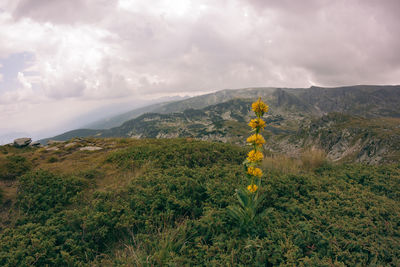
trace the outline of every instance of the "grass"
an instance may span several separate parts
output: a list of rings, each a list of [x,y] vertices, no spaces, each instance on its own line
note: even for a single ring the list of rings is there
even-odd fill
[[[323,150],[315,148],[309,148],[302,151],[299,156],[295,157],[282,154],[271,154],[266,156],[262,162],[262,167],[266,172],[270,172],[286,174],[294,174],[307,173],[319,168],[327,164],[330,164],[327,158],[326,154]]]
[[[310,149],[306,149],[301,153],[300,158],[302,164],[302,168],[309,171],[320,167],[328,163],[327,156],[326,152],[324,150],[315,148],[308,148]]]
[[[326,161],[326,153],[317,149],[306,149],[298,158],[281,155],[270,155],[264,159],[263,192],[266,196],[262,203],[265,212],[251,232],[244,235],[226,213],[226,209],[234,200],[234,189],[246,183],[241,164],[247,152],[246,148],[227,144],[196,141],[192,139],[145,140],[123,139],[83,139],[76,146],[64,148],[65,144],[56,144],[60,151],[48,151],[43,148],[20,150],[10,147],[1,147],[0,159],[3,164],[9,155],[24,157],[32,169],[12,179],[0,180],[0,187],[4,204],[0,212],[0,266],[42,265],[57,266],[251,266],[374,266],[399,266],[400,234],[398,227],[400,220],[400,165],[384,165],[378,166],[333,164]],[[88,145],[104,147],[99,151],[79,151],[79,147]]]

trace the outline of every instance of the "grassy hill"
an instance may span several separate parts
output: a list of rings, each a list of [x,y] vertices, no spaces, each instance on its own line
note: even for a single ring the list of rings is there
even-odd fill
[[[297,158],[271,155],[264,160],[263,192],[266,196],[261,205],[265,211],[252,231],[241,232],[236,222],[227,215],[226,208],[234,202],[234,188],[246,184],[241,164],[248,149],[242,146],[195,140],[191,138],[173,139],[90,138],[54,144],[47,148],[29,148],[18,149],[8,146],[0,146],[0,266],[238,266],[400,266],[400,164],[378,166],[334,163],[327,161],[323,154],[314,150],[305,151]],[[83,151],[79,149],[89,145],[103,148],[96,151]]]

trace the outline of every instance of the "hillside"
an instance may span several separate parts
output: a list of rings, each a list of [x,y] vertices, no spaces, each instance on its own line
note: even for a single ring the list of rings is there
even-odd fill
[[[311,147],[316,147],[322,149],[326,152],[329,159],[333,161],[360,162],[371,164],[377,164],[385,162],[390,162],[395,163],[400,161],[400,118],[383,117],[377,118],[366,118],[347,115],[340,113],[330,113],[321,117],[303,123],[295,134],[283,134],[272,136],[267,145],[269,150],[289,155],[297,155],[306,148]]]
[[[132,110],[128,112],[87,125],[85,128],[94,129],[107,129],[120,126],[126,121],[134,119],[146,113],[158,113],[165,114],[182,112],[188,109],[202,109],[208,106],[217,104],[238,98],[247,99],[254,99],[261,97],[272,104],[274,110],[280,107],[289,107],[293,105],[298,107],[302,106],[301,110],[307,114],[320,115],[332,112],[339,112],[363,116],[379,116],[400,117],[400,113],[398,106],[400,99],[399,86],[389,86],[360,85],[354,86],[331,88],[316,87],[304,88],[278,88],[268,87],[236,89],[228,89],[177,101],[171,101],[152,105]]]
[[[400,86],[386,86],[364,85],[360,85],[356,86],[352,86],[333,88],[312,87],[308,89],[294,90],[290,90],[290,92],[298,96],[304,102],[312,104],[319,110],[325,113],[333,112],[337,112],[366,117],[400,117]]]
[[[262,191],[266,196],[261,205],[265,211],[251,232],[241,232],[238,225],[226,214],[226,208],[234,202],[234,189],[246,183],[241,164],[247,151],[245,147],[221,143],[198,141],[191,139],[76,139],[63,143],[57,143],[45,148],[17,148],[6,146],[0,148],[0,266],[229,266],[233,265],[254,266],[302,265],[307,266],[399,266],[400,253],[400,208],[400,169],[398,164],[377,166],[332,164],[322,158],[310,161],[305,155],[295,162],[288,158],[266,158],[263,163]],[[81,151],[88,146],[103,148],[96,151]]]
[[[103,119],[89,124],[83,127],[85,128],[93,130],[104,129],[108,129],[120,126],[121,125],[126,121],[133,119],[145,113],[147,113],[151,112],[161,104],[153,104],[155,105],[150,105],[129,111],[112,117]]]
[[[355,87],[294,89],[257,88],[234,90],[225,90],[212,94],[205,95],[154,107],[159,113],[152,112],[143,114],[134,119],[126,121],[121,126],[103,130],[78,129],[41,141],[45,143],[49,139],[64,141],[74,137],[122,137],[145,138],[167,138],[188,137],[204,140],[227,142],[237,144],[244,144],[244,137],[247,133],[246,124],[250,117],[250,104],[259,94],[270,105],[270,112],[266,118],[268,125],[264,136],[272,140],[268,144],[268,148],[273,152],[286,153],[297,155],[303,150],[309,147],[315,147],[323,149],[331,160],[359,162],[374,164],[385,162],[395,162],[400,159],[400,155],[397,151],[400,143],[399,120],[398,106],[400,106],[400,86],[353,86]],[[247,96],[252,96],[252,98],[234,98]],[[345,123],[340,122],[343,118],[347,118]],[[191,104],[194,108],[188,108]]]
[[[227,142],[236,142],[243,143],[243,136],[247,134],[246,125],[250,115],[250,108],[252,100],[248,99],[235,99],[225,102],[208,106],[202,109],[188,109],[182,112],[178,113],[163,114],[159,113],[147,113],[142,115],[135,119],[125,122],[121,126],[105,130],[97,130],[81,129],[68,132],[58,136],[52,137],[53,140],[65,141],[73,137],[86,137],[90,136],[99,137],[124,137],[147,138],[162,138],[185,137],[191,137],[206,140],[217,140]],[[269,125],[268,130],[274,133],[285,132],[292,127],[290,126],[296,118],[301,120],[301,117],[291,114],[287,114],[287,120],[283,120],[283,115],[271,115],[268,119]],[[297,108],[292,105],[292,109]],[[45,142],[50,139],[41,141]]]

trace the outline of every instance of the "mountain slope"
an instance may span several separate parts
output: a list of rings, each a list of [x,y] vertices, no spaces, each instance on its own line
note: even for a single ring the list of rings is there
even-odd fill
[[[338,124],[337,116],[325,116],[333,111],[339,114],[348,114],[350,123],[348,126],[363,132],[367,132],[374,128],[387,131],[384,123],[389,123],[390,132],[396,137],[400,134],[394,129],[398,120],[383,120],[384,124],[378,123],[380,117],[385,116],[399,117],[400,95],[400,86],[355,86],[351,87],[329,88],[312,87],[308,89],[262,88],[256,88],[233,90],[226,90],[154,107],[155,112],[143,114],[136,118],[125,122],[121,126],[103,130],[76,130],[51,138],[57,140],[67,140],[73,137],[123,137],[146,138],[164,138],[189,137],[204,140],[213,140],[240,144],[244,144],[244,136],[248,134],[247,122],[250,118],[250,105],[259,95],[270,105],[270,111],[266,116],[267,128],[263,135],[272,139],[268,147],[274,151],[295,153],[307,146],[315,146],[323,148],[332,160],[341,160],[351,153],[353,160],[374,163],[388,160],[392,161],[400,157],[394,151],[397,146],[397,138],[393,138],[388,142],[379,140],[386,138],[383,134],[373,135],[368,135],[362,140],[356,135],[349,137],[349,142],[361,142],[356,146],[340,143],[333,147],[326,144],[328,140],[320,140],[318,133],[326,129],[339,135],[338,130],[344,128]],[[309,127],[313,120],[328,121],[322,128],[315,128]],[[381,151],[379,144],[384,144],[384,153],[373,153],[369,157],[361,151],[372,150]],[[334,135],[328,135],[332,143],[336,140]],[[364,121],[370,121],[374,125],[367,125]],[[189,106],[202,108],[194,109]],[[243,96],[247,98],[237,98]]]
[[[191,137],[206,140],[217,140],[225,142],[243,143],[243,136],[248,133],[248,129],[247,124],[250,118],[251,99],[234,99],[226,102],[208,106],[202,109],[188,109],[182,112],[178,113],[163,114],[159,113],[150,113],[144,114],[135,119],[127,121],[119,127],[103,130],[92,130],[84,129],[71,131],[50,139],[63,141],[73,137],[85,137],[89,136],[102,137],[124,137],[147,138],[158,138]],[[301,121],[302,119],[293,112],[288,115],[282,113],[269,115],[267,121],[269,124],[267,128],[270,132],[275,134],[289,131],[297,128],[292,125],[295,120]],[[297,108],[294,104],[289,107],[292,112]],[[298,113],[304,108],[300,105]],[[48,139],[42,140],[45,143]]]
[[[103,119],[89,124],[85,126],[84,127],[84,128],[97,130],[100,129],[108,129],[122,125],[124,122],[135,118],[145,113],[147,113],[151,112],[159,106],[161,104],[154,104],[152,105],[151,105],[136,109],[117,115],[112,117]]]
[[[299,155],[305,148],[312,147],[323,149],[330,160],[335,161],[360,162],[372,164],[387,162],[398,162],[400,159],[400,118],[368,118],[346,115],[342,113],[330,113],[306,123],[300,127],[296,134],[282,134],[278,136],[273,136],[266,145],[267,148],[273,151],[285,154],[294,155]]]
[[[338,112],[367,117],[377,117],[381,116],[396,117],[400,117],[400,86],[386,86],[364,85],[360,85],[354,86],[332,88],[312,87],[308,89],[293,90],[289,90],[289,92],[295,94],[303,101],[313,105],[324,113],[334,112]]]
[[[119,126],[126,121],[136,118],[141,115],[147,113],[160,113],[164,114],[182,112],[187,109],[200,109],[237,98],[255,99],[261,97],[266,101],[270,103],[272,112],[281,107],[290,108],[294,103],[297,107],[294,111],[299,111],[299,108],[302,104],[302,112],[315,115],[321,115],[331,112],[342,112],[354,115],[378,117],[376,116],[387,116],[400,117],[400,112],[398,106],[400,99],[400,86],[394,86],[357,85],[359,86],[352,86],[332,88],[315,87],[305,88],[278,88],[268,87],[237,89],[228,89],[177,101],[172,101],[151,105],[137,109],[106,119],[88,125],[84,128],[95,129],[107,129]]]

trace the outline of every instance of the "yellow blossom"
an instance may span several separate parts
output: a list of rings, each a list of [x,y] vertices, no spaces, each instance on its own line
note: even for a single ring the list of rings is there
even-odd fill
[[[246,159],[250,162],[258,162],[262,160],[263,158],[263,154],[261,152],[253,150],[251,150],[248,154],[248,158]]]
[[[251,136],[247,138],[247,142],[250,143],[255,144],[259,146],[262,146],[265,142],[265,140],[262,135],[258,134],[255,134],[251,135]]]
[[[252,193],[256,192],[258,188],[258,186],[254,184],[250,185],[247,187],[247,189],[248,191]]]
[[[257,118],[256,119],[252,119],[248,125],[254,129],[258,128],[263,130],[266,125],[265,121],[261,120],[263,119]]]
[[[249,174],[253,176],[260,177],[262,176],[262,170],[259,168],[253,167],[249,167],[247,171],[248,173]]]
[[[262,116],[265,112],[268,112],[269,107],[265,103],[261,101],[261,99],[260,97],[257,101],[252,104],[252,108],[255,113]]]

